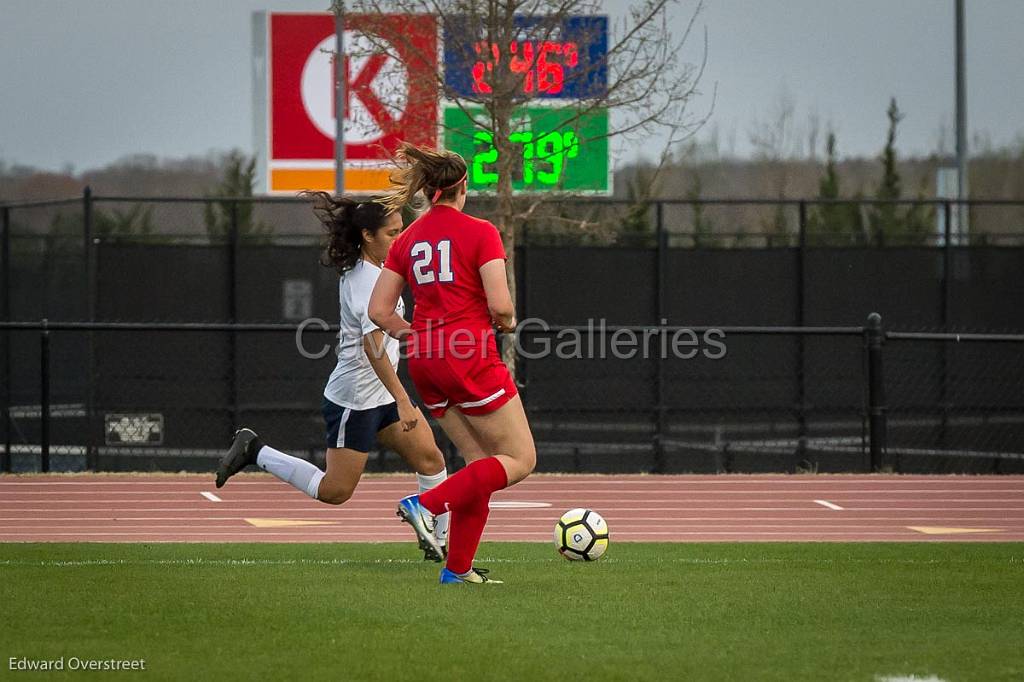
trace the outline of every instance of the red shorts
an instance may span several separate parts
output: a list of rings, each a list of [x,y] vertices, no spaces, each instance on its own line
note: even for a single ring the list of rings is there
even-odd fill
[[[409,373],[425,406],[434,417],[442,417],[449,407],[456,407],[465,415],[480,415],[494,412],[518,394],[516,385],[505,363],[497,355],[475,356],[463,359],[448,357],[410,357],[408,361]]]

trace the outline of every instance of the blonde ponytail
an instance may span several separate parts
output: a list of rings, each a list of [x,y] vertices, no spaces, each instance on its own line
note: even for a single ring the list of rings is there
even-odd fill
[[[458,196],[462,181],[466,178],[467,166],[462,157],[454,152],[438,150],[428,147],[402,143],[397,150],[393,158],[396,168],[388,175],[393,188],[388,194],[377,200],[391,211],[398,210],[414,201],[416,194],[422,191],[430,198],[431,203],[454,200]]]

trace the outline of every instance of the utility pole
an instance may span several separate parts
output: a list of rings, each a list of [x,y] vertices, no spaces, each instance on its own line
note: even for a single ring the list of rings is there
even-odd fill
[[[965,51],[964,28],[964,0],[955,0],[956,76],[956,147],[958,178],[957,196],[958,200],[958,211],[957,230],[961,238],[966,238],[968,212],[965,203],[968,193],[967,156],[966,97]]]
[[[336,176],[335,191],[338,196],[343,195],[345,186],[344,177],[345,150],[344,127],[346,108],[346,78],[344,40],[344,0],[334,0],[332,7],[335,19],[336,49],[336,54],[334,62],[335,72],[335,107],[336,119],[335,160]]]

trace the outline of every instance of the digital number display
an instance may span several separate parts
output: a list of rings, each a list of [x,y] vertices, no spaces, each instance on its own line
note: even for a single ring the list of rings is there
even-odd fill
[[[541,191],[555,189],[604,192],[609,191],[607,134],[608,128],[607,110],[601,109],[578,117],[575,108],[526,107],[517,111],[514,117],[516,132],[508,136],[516,155],[512,180],[513,188],[520,191]],[[480,190],[494,189],[499,179],[497,170],[498,152],[492,132],[472,119],[484,120],[484,108],[469,108],[468,113],[459,107],[447,107],[445,111],[446,148],[459,153],[467,160],[469,188]]]
[[[520,79],[522,95],[545,98],[585,99],[603,96],[607,89],[607,71],[605,62],[607,50],[607,18],[602,16],[573,16],[553,27],[545,25],[542,17],[516,17],[516,25],[521,39],[509,43],[505,52],[498,43],[471,37],[483,33],[469,18],[453,18],[445,26],[445,84],[456,96],[469,97],[491,94],[498,75],[515,73]]]
[[[547,41],[538,43],[524,41],[510,43],[507,70],[517,74],[523,74],[522,89],[523,94],[559,95],[564,91],[566,70],[577,67],[579,63],[578,46],[575,42],[559,43]],[[502,69],[501,52],[499,44],[480,41],[473,46],[478,59],[472,66],[473,92],[479,94],[488,94],[494,92],[490,82],[495,70]]]

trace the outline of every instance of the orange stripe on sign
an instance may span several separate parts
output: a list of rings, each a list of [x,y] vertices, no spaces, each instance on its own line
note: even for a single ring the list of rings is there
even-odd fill
[[[333,169],[272,169],[271,174],[270,191],[281,191],[321,190],[333,192],[335,188],[335,173]],[[358,168],[345,170],[345,190],[356,192],[379,191],[386,189],[390,185],[388,177],[389,173],[388,169],[374,169]]]

